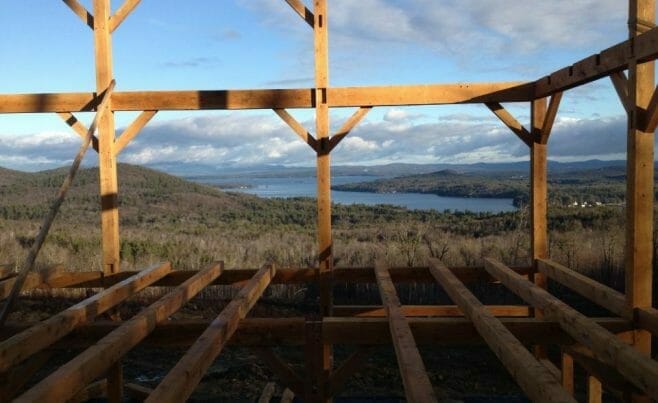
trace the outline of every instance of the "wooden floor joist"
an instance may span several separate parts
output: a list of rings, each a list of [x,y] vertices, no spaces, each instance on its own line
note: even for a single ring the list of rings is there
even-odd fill
[[[163,277],[172,270],[170,263],[166,262],[152,266],[125,280],[83,301],[12,337],[0,343],[0,372],[8,369],[37,352],[47,347],[68,334],[79,325],[89,322],[101,314]]]
[[[69,362],[58,369],[18,398],[16,402],[55,401],[65,401],[73,396],[95,379],[103,374],[129,351],[143,340],[155,328],[156,324],[161,323],[178,310],[206,286],[221,274],[223,266],[222,262],[217,262],[197,274],[153,304],[146,308]]]
[[[437,401],[437,399],[412,333],[411,329],[403,312],[394,286],[385,263],[378,261],[375,266],[375,272],[382,301],[386,309],[392,341],[395,349],[401,376],[403,381],[407,402],[428,402]]]
[[[557,321],[563,329],[579,342],[591,349],[597,358],[603,362],[616,368],[625,378],[654,399],[658,398],[658,362],[644,355],[618,339],[615,335],[607,331],[588,318],[555,297],[545,290],[522,278],[501,263],[491,259],[485,259],[485,268],[493,276],[497,278],[509,289],[523,299],[537,308],[543,309],[546,317]]]
[[[530,399],[536,402],[576,402],[561,385],[556,377],[524,347],[501,322],[497,320],[475,296],[437,259],[430,259],[430,271],[451,298],[460,306],[467,318],[471,320],[478,331]]]
[[[155,403],[170,402],[183,402],[190,396],[209,367],[221,351],[238,327],[239,321],[244,318],[249,311],[258,300],[273,278],[276,270],[274,265],[266,265],[242,288],[238,294],[210,325],[155,389],[146,401]]]
[[[654,308],[641,308],[631,309],[627,304],[623,294],[599,282],[555,262],[547,259],[537,259],[538,270],[550,278],[567,287],[617,315],[623,318],[636,321],[638,326],[649,331],[654,335],[658,335],[658,310]]]

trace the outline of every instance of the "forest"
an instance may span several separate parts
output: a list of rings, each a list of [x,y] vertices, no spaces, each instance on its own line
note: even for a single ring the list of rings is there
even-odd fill
[[[224,260],[228,268],[255,268],[270,260],[289,267],[316,266],[315,200],[309,198],[265,199],[243,194],[225,192],[219,189],[194,183],[143,167],[121,164],[119,168],[122,267],[126,269],[140,268],[157,261],[170,260],[177,269],[199,269],[212,260]],[[428,257],[437,257],[452,266],[478,266],[483,256],[492,256],[512,265],[529,264],[529,223],[527,206],[522,203],[517,211],[508,213],[489,213],[418,211],[392,206],[335,205],[333,211],[335,266],[340,267],[371,266],[377,256],[385,256],[391,265],[400,266],[424,265]],[[550,252],[552,258],[618,288],[623,286],[624,213],[622,205],[604,205],[587,208],[574,208],[551,204],[549,210]],[[94,270],[100,268],[100,248],[98,178],[97,169],[89,168],[80,172],[42,251],[39,261],[40,266],[62,264],[73,270]],[[64,169],[30,173],[6,170],[0,171],[0,264],[19,265],[65,174]],[[491,183],[489,187],[504,192],[514,192],[505,186],[511,179]],[[444,176],[446,184],[455,173],[445,173],[420,177]],[[518,179],[519,190],[527,179]]]

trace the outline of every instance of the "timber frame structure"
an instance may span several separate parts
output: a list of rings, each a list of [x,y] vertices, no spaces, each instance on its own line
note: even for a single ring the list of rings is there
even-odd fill
[[[658,400],[658,363],[650,357],[652,336],[658,335],[658,312],[652,305],[654,210],[654,133],[658,124],[658,92],[655,85],[654,61],[658,56],[655,0],[629,0],[629,39],[533,82],[335,88],[329,85],[327,0],[314,0],[311,10],[300,0],[284,0],[313,31],[315,55],[315,88],[268,90],[148,91],[125,92],[113,90],[112,34],[141,1],[127,0],[111,15],[110,0],[94,0],[91,12],[75,0],[62,0],[94,33],[97,89],[86,93],[0,94],[0,113],[57,113],[87,142],[89,130],[75,118],[74,112],[98,112],[98,134],[89,141],[99,155],[102,246],[102,271],[70,272],[58,269],[28,275],[22,289],[47,288],[105,288],[96,294],[45,321],[33,324],[7,322],[0,331],[0,399],[64,401],[102,394],[117,403],[127,391],[153,402],[186,400],[226,343],[251,347],[272,367],[280,382],[305,401],[328,401],[339,394],[350,377],[361,369],[371,346],[393,343],[408,401],[436,401],[439,385],[431,385],[417,345],[456,345],[481,342],[489,345],[528,396],[536,401],[574,401],[574,364],[582,366],[588,374],[589,402],[601,401],[602,389],[632,401]],[[447,268],[439,260],[431,260],[426,267],[390,268],[378,260],[372,268],[333,268],[330,187],[330,153],[374,106],[459,104],[484,104],[529,147],[531,166],[531,266],[513,269],[489,258],[480,268]],[[166,262],[137,272],[120,271],[117,156],[159,110],[273,109],[317,155],[318,268],[278,269],[269,263],[258,270],[225,270],[220,261],[199,272],[176,270]],[[609,76],[628,115],[625,293],[620,293],[549,259],[547,225],[547,145],[564,91]],[[155,390],[123,383],[121,360],[126,353],[140,343],[191,346]],[[315,318],[245,318],[269,284],[317,283],[321,302]],[[214,321],[175,322],[167,318],[206,287],[221,284],[239,285],[242,289]],[[401,306],[394,286],[399,282],[438,282],[456,305]],[[102,322],[93,320],[149,286],[170,286],[171,291],[127,321]],[[332,288],[338,283],[377,283],[383,306],[337,306],[332,302]],[[589,318],[573,309],[546,291],[549,279],[568,287],[609,311],[614,317]],[[522,298],[528,305],[510,306],[484,306],[464,284],[497,281]],[[46,360],[52,347],[83,345],[88,349],[27,390],[23,385]],[[303,346],[307,365],[304,377],[295,371],[271,350],[277,345]],[[330,133],[329,109],[345,107],[359,108],[337,133]],[[314,136],[285,110],[292,108],[315,108],[316,124]],[[532,121],[527,129],[501,105],[506,102],[529,103]],[[141,111],[135,121],[119,136],[115,135],[114,111]],[[356,345],[356,352],[340,365],[334,365],[332,345]],[[16,280],[16,273],[1,271],[0,296],[6,299]],[[560,345],[563,357],[557,366],[546,357],[545,345]]]

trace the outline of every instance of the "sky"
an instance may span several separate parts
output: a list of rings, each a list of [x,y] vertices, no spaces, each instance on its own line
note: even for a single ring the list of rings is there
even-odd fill
[[[535,80],[626,39],[627,1],[614,0],[329,0],[330,85],[345,86]],[[144,0],[113,34],[114,68],[118,91],[149,90],[304,88],[313,86],[313,30],[281,0]],[[375,108],[332,153],[332,164],[365,165],[394,163],[453,163],[504,162],[528,159],[528,149],[483,105]],[[180,163],[243,166],[262,164],[314,166],[314,153],[271,110],[256,111],[226,111],[160,112],[121,154],[118,160],[135,164]],[[24,0],[16,2],[0,2],[0,56],[0,93],[63,92],[94,91],[93,32],[60,1]],[[606,79],[566,92],[549,145],[549,158],[555,160],[624,159],[626,117],[610,82]],[[0,115],[0,166],[24,170],[38,170],[70,164],[81,141],[56,114]],[[530,106],[525,103],[505,105],[527,127]],[[353,113],[354,109],[332,109],[331,124],[334,131]],[[292,114],[313,133],[313,110],[292,110]],[[138,114],[116,112],[117,136]],[[79,119],[89,124],[94,115],[80,112]],[[85,162],[92,165],[97,158],[92,151]],[[91,0],[80,0],[91,11]],[[115,10],[122,1],[112,1]]]

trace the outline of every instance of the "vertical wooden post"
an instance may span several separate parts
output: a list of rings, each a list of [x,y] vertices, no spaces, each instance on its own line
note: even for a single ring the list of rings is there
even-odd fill
[[[116,158],[114,151],[115,132],[114,113],[103,114],[98,124],[99,150],[99,172],[100,178],[102,249],[103,255],[102,262],[104,273],[114,273],[120,270],[120,256],[118,202],[118,188]],[[94,14],[94,35],[95,51],[96,85],[98,92],[103,91],[109,84],[113,77],[111,34],[109,24],[111,13],[110,0],[94,0],[93,6]],[[112,109],[112,102],[110,98],[108,107]]]
[[[114,113],[111,112],[112,102],[111,97],[108,101],[109,113],[103,113],[98,123],[99,153],[99,176],[101,200],[101,229],[102,251],[102,265],[104,273],[115,273],[120,271],[120,254],[118,200],[118,186],[116,156],[114,151],[115,135]],[[111,35],[109,21],[111,14],[110,0],[93,0],[96,84],[97,92],[103,91],[113,78],[112,49]],[[123,391],[123,374],[121,362],[117,362],[107,373],[107,393],[108,401],[113,403],[122,401]]]
[[[542,288],[546,288],[547,284],[546,277],[537,270],[536,259],[548,257],[547,198],[547,145],[541,142],[541,131],[546,116],[547,102],[546,97],[531,102],[531,134],[534,139],[530,151],[531,156],[530,165],[530,176],[531,184],[530,188],[531,232],[531,252],[534,269],[533,281]],[[546,358],[545,350],[540,346],[535,346],[534,350],[537,358]],[[534,317],[543,318],[543,311],[534,309]]]
[[[320,145],[317,155],[317,187],[318,221],[319,261],[320,275],[320,298],[322,314],[328,317],[331,313],[332,298],[330,284],[330,277],[333,266],[332,235],[331,222],[331,181],[329,143],[329,110],[327,102],[327,88],[329,84],[328,71],[328,42],[327,9],[326,0],[316,0],[314,12],[315,17],[314,32],[315,58],[315,74],[316,88],[315,92],[316,112],[316,135]]]
[[[591,375],[587,377],[587,399],[588,403],[601,403],[602,401],[603,390],[601,382],[596,378]]]
[[[653,237],[654,213],[654,132],[643,132],[644,111],[654,91],[655,83],[654,62],[639,64],[633,62],[629,66],[628,90],[630,107],[628,119],[627,158],[626,226],[625,275],[626,301],[630,308],[650,307],[652,303]],[[656,0],[630,0],[629,21],[629,33],[631,38],[647,30],[656,20]],[[651,352],[651,336],[649,332],[638,330],[634,336],[634,347],[650,356]],[[633,401],[644,401],[645,399],[638,397]]]
[[[561,357],[561,381],[563,388],[573,396],[575,391],[574,378],[574,363],[573,359],[569,354],[562,352]]]
[[[321,316],[332,316],[332,295],[333,246],[332,237],[331,208],[331,172],[329,138],[329,109],[327,101],[327,90],[329,83],[328,37],[327,6],[327,0],[314,0],[314,36],[315,82],[316,134],[319,145],[317,156],[317,198],[318,214],[317,223],[318,238],[320,310]],[[322,344],[319,349],[318,366],[316,380],[318,384],[320,401],[326,401],[330,399],[327,393],[326,382],[329,378],[332,367],[332,346]]]

